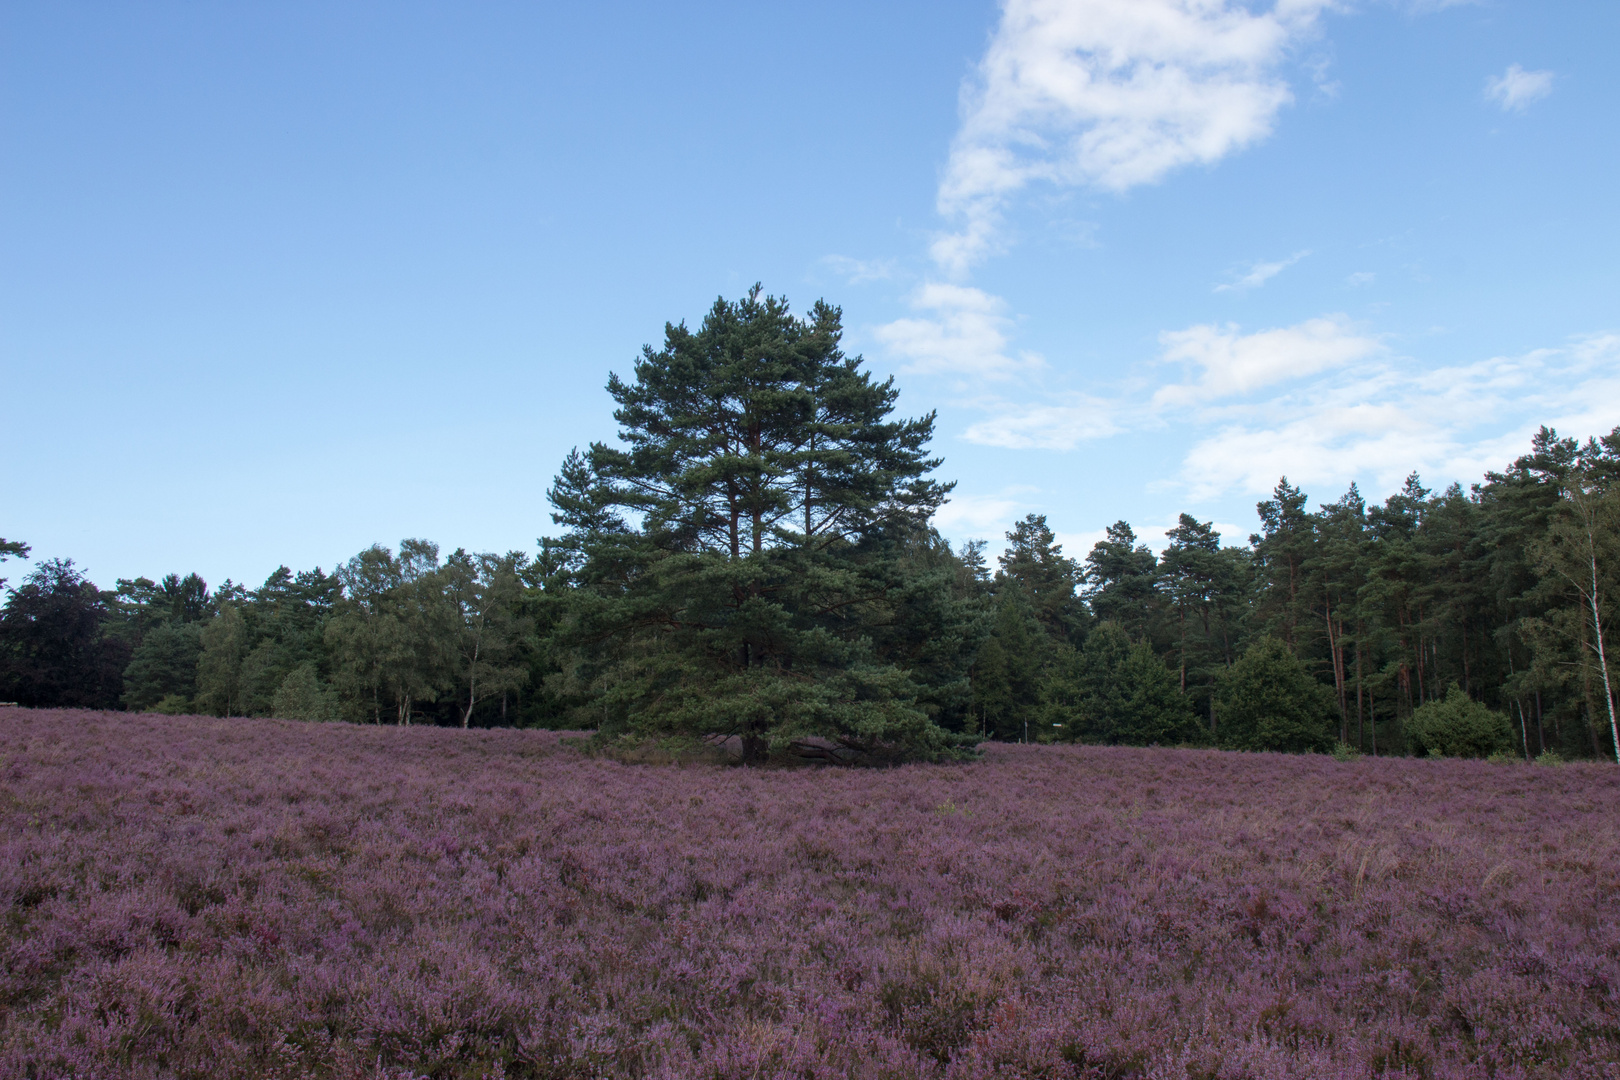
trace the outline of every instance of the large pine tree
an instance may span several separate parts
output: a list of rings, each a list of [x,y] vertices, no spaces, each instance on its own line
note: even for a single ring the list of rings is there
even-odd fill
[[[604,741],[683,740],[738,736],[750,761],[789,746],[867,760],[940,756],[957,741],[933,720],[952,687],[964,694],[971,610],[953,600],[956,569],[922,555],[940,549],[928,521],[950,490],[928,476],[941,463],[926,453],[935,417],[891,419],[898,390],[862,371],[862,360],[840,352],[841,311],[820,301],[802,319],[757,287],[739,302],[717,301],[698,330],[667,324],[663,349],[645,348],[631,379],[610,378],[621,447],[598,443],[570,457],[549,493],[578,590],[570,622],[571,674],[593,688],[593,717]],[[962,642],[962,663],[918,663],[916,646],[886,631],[920,603],[953,627],[939,633]]]

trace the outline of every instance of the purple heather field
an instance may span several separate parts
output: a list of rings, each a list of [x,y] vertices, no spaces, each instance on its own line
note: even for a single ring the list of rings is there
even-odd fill
[[[1620,1077],[1620,769],[1598,764],[1541,766],[1114,748],[990,746],[979,764],[872,771],[629,765],[586,757],[555,733],[313,725],[279,721],[0,709],[0,886],[6,902],[0,994],[0,1077],[1119,1077]]]

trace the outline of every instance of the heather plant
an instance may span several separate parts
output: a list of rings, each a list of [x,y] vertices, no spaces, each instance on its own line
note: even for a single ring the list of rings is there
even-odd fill
[[[1510,752],[1514,741],[1512,726],[1507,716],[1471,699],[1457,684],[1453,683],[1444,698],[1426,703],[1415,710],[1405,726],[1413,747],[1432,756],[1457,757],[1487,757],[1499,752]]]
[[[1620,1054],[1620,773],[1599,764],[1511,770],[1458,759],[1382,759],[1090,746],[990,746],[979,763],[872,770],[633,766],[578,754],[555,734],[0,708],[0,1076],[184,1078],[832,1078],[1425,1077],[1434,1080],[1609,1077]]]

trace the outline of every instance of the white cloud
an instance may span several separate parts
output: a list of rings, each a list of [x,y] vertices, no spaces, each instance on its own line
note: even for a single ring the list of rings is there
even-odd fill
[[[1356,272],[1349,275],[1346,279],[1346,283],[1352,287],[1359,287],[1372,284],[1376,279],[1377,275],[1373,272]]]
[[[875,281],[891,280],[896,276],[897,268],[894,260],[862,260],[840,255],[827,255],[820,261],[836,273],[844,277],[849,284],[858,284]]]
[[[1262,286],[1265,282],[1309,255],[1311,253],[1307,250],[1298,252],[1288,258],[1272,262],[1262,262],[1253,264],[1249,270],[1235,281],[1215,286],[1214,292],[1245,291]]]
[[[1523,112],[1529,104],[1551,93],[1554,76],[1551,71],[1526,71],[1520,64],[1511,64],[1505,73],[1486,80],[1485,99],[1496,102],[1503,110]]]
[[[1373,489],[1393,489],[1413,468],[1437,482],[1478,478],[1488,469],[1499,469],[1527,448],[1531,434],[1544,422],[1575,436],[1610,431],[1620,420],[1620,334],[1579,338],[1567,347],[1423,371],[1389,361],[1335,375],[1261,405],[1247,421],[1228,425],[1198,442],[1185,458],[1181,477],[1196,499],[1236,489],[1258,494],[1270,490],[1282,474],[1301,486],[1328,486],[1330,497],[1354,479]]]
[[[1293,98],[1277,69],[1291,46],[1314,31],[1317,16],[1332,0],[1278,0],[1256,11],[1238,0],[1006,0],[1001,21],[974,78],[963,89],[963,115],[938,192],[939,211],[959,223],[956,231],[937,240],[931,252],[940,265],[957,274],[995,249],[1004,200],[1036,180],[1119,192],[1158,180],[1178,166],[1213,162],[1270,134],[1277,111]]]
[[[1018,519],[1028,512],[1032,504],[1019,497],[1037,490],[1027,486],[1014,486],[995,494],[953,494],[950,499],[935,515],[934,522],[945,535],[965,537],[1000,537]]]
[[[1309,376],[1372,356],[1382,349],[1378,339],[1357,332],[1344,315],[1332,315],[1305,321],[1295,326],[1242,335],[1236,325],[1217,326],[1206,324],[1160,334],[1164,361],[1185,363],[1200,372],[1196,381],[1163,387],[1154,394],[1154,405],[1162,407],[1208,403],[1219,398],[1248,393],[1282,381]]]
[[[1077,394],[1069,394],[1052,401],[1033,404],[993,404],[991,417],[970,426],[964,434],[968,440],[979,444],[1017,449],[1072,449],[1084,441],[1116,434],[1125,429],[1122,422],[1129,407],[1119,402]]]
[[[927,314],[923,317],[903,318],[876,328],[876,338],[905,362],[902,370],[909,373],[969,375],[980,378],[1000,379],[1041,366],[1042,360],[1032,353],[1009,356],[1007,331],[1012,321],[1005,315],[1005,301],[976,288],[932,281],[921,286],[911,297],[911,307]]]
[[[1096,544],[1106,538],[1106,528],[1076,532],[1068,532],[1054,531],[1055,538],[1062,547],[1064,556],[1083,562]]]

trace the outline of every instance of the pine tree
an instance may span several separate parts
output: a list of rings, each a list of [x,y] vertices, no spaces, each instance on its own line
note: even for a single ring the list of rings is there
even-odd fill
[[[1016,587],[1046,631],[1055,641],[1078,640],[1083,636],[1086,620],[1086,611],[1075,595],[1075,587],[1081,576],[1076,560],[1065,557],[1044,515],[1031,513],[1005,534],[1009,546],[998,560],[1001,568],[997,583],[1003,588]]]
[[[1127,522],[1120,521],[1107,528],[1105,539],[1096,543],[1086,558],[1083,579],[1087,587],[1085,595],[1093,614],[1099,620],[1116,622],[1136,640],[1145,642],[1163,601],[1158,589],[1158,570],[1156,557],[1148,547],[1138,543],[1135,533]]]
[[[602,742],[740,737],[747,760],[758,760],[774,748],[837,745],[840,754],[872,760],[947,754],[955,739],[937,724],[922,669],[890,628],[901,606],[916,607],[923,579],[948,594],[956,574],[934,572],[928,552],[940,549],[927,523],[950,489],[928,477],[940,462],[925,453],[935,418],[891,420],[896,394],[892,381],[876,382],[839,349],[841,312],[819,301],[802,320],[756,286],[742,301],[717,301],[698,330],[667,324],[663,349],[645,348],[631,380],[609,379],[623,448],[595,442],[586,453],[570,456],[550,493],[578,592],[566,622],[572,670],[593,688],[592,709]]]
[[[1232,668],[1221,677],[1218,690],[1219,742],[1224,747],[1243,750],[1322,751],[1332,747],[1337,717],[1333,693],[1315,679],[1281,639],[1267,635],[1254,642]]]
[[[1309,497],[1281,477],[1271,499],[1258,503],[1256,509],[1262,523],[1262,532],[1250,536],[1257,573],[1258,595],[1256,599],[1257,622],[1293,648],[1295,644],[1296,627],[1304,619],[1302,593],[1305,584],[1304,567],[1310,556],[1314,537],[1313,521],[1305,508]]]
[[[1206,735],[1196,720],[1191,702],[1177,689],[1176,678],[1144,643],[1133,643],[1122,628],[1111,622],[1096,627],[1079,650],[1065,650],[1043,690],[1043,733],[1062,740],[1104,744],[1143,745],[1206,742]]]

